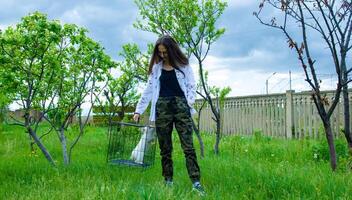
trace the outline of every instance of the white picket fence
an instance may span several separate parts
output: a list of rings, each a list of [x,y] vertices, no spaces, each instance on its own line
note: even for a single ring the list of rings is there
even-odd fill
[[[222,134],[250,135],[257,131],[261,131],[264,135],[269,136],[287,138],[317,138],[322,137],[323,129],[322,122],[317,112],[317,110],[309,92],[302,92],[296,93],[293,91],[287,91],[287,93],[263,95],[257,95],[227,98],[224,103],[222,115],[223,120]],[[343,113],[343,101],[342,96],[331,118],[331,122],[334,134],[337,137],[341,136],[341,130],[344,126]],[[201,112],[200,123],[200,131],[213,132],[216,130],[216,125],[212,118],[212,113],[208,104]],[[334,91],[324,91],[323,93],[331,101],[334,96]],[[349,93],[350,114],[352,117],[352,89]],[[196,100],[196,107],[201,104],[201,100]],[[349,125],[352,127],[352,120]]]

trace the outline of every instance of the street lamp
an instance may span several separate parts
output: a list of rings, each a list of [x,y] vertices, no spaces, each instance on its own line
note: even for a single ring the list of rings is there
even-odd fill
[[[277,73],[275,72],[271,74],[266,80],[266,94],[268,94],[268,80]]]

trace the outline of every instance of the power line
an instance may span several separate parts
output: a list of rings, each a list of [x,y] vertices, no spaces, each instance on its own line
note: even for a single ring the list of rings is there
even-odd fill
[[[285,90],[283,89],[285,88],[290,84],[289,80],[284,86],[279,89],[279,91]],[[291,87],[291,89],[292,89],[292,88]]]
[[[285,80],[287,80],[287,78],[281,78],[281,80],[275,84],[275,85],[270,88],[270,90],[271,90],[280,84]]]

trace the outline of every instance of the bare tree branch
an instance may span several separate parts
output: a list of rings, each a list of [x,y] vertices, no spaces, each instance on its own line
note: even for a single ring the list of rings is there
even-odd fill
[[[352,70],[352,68],[351,68],[345,72],[347,73],[348,75]]]
[[[197,91],[195,92],[200,95],[203,99],[207,99],[206,98],[201,92]]]

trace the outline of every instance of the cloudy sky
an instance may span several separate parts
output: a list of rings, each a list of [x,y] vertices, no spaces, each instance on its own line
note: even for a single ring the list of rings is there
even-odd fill
[[[285,92],[289,87],[289,71],[292,71],[292,89],[299,91],[310,89],[304,79],[304,74],[298,62],[296,54],[287,47],[286,39],[280,31],[261,25],[252,13],[258,9],[259,0],[227,0],[228,6],[224,13],[219,20],[217,26],[226,28],[226,32],[212,47],[208,57],[205,61],[205,69],[209,71],[209,80],[211,85],[224,86],[230,86],[232,90],[230,96],[241,96],[265,93],[265,83],[268,78],[268,89],[270,93]],[[157,39],[156,35],[138,30],[133,28],[133,24],[138,17],[138,9],[132,0],[59,0],[0,0],[0,28],[4,29],[19,22],[22,17],[35,11],[46,13],[50,19],[58,19],[65,23],[74,23],[89,30],[89,36],[98,41],[105,47],[106,53],[116,60],[120,60],[118,53],[124,43],[137,43],[141,49],[146,49],[147,43],[153,42]],[[313,56],[316,58],[323,89],[330,89],[336,86],[328,51],[318,37],[312,37]],[[267,9],[266,14],[277,14],[275,10]],[[197,71],[197,66],[193,60],[191,66]],[[350,54],[347,62],[352,63]],[[291,29],[294,30],[294,24]]]

